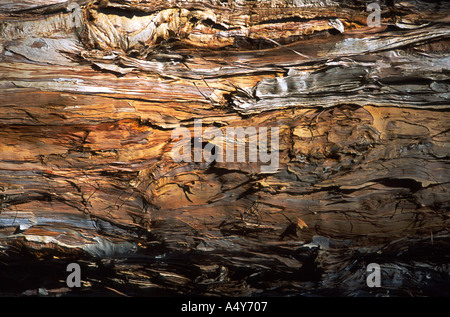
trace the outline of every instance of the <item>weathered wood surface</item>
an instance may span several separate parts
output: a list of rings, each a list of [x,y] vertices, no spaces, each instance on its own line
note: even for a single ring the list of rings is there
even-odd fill
[[[444,1],[381,1],[381,27],[367,26],[367,1],[243,1],[136,1],[42,0],[38,1],[1,1],[0,12],[0,294],[39,294],[124,295],[198,294],[203,295],[352,295],[432,296],[449,294],[449,89],[450,60],[448,55],[450,5]],[[173,128],[181,126],[194,130],[194,119],[202,119],[203,127],[279,127],[279,167],[275,172],[261,173],[261,163],[219,162],[177,163],[171,158]],[[65,284],[66,264],[77,261],[82,266],[83,288],[70,290]],[[382,265],[382,288],[366,287],[366,265],[372,262]]]

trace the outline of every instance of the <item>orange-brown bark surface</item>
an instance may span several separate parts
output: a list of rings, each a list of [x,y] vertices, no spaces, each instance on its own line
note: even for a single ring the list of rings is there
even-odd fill
[[[381,1],[381,26],[367,26],[367,4],[373,1],[264,1],[188,1],[130,0],[92,1],[41,0],[37,1],[6,1],[0,4],[0,275],[2,294],[30,294],[30,290],[46,287],[48,294],[116,294],[136,295],[183,294],[248,296],[256,295],[448,295],[449,207],[449,20],[450,6],[444,1]],[[203,128],[216,127],[223,131],[230,127],[279,128],[279,166],[275,171],[262,173],[260,162],[175,162],[170,153],[177,140],[172,137],[173,129],[184,126],[194,132],[194,119],[202,119]],[[81,291],[65,287],[65,263],[80,262],[85,273]],[[383,288],[368,289],[365,282],[366,266],[374,261],[383,267]],[[21,279],[24,270],[34,279]],[[256,142],[251,134],[245,144]]]

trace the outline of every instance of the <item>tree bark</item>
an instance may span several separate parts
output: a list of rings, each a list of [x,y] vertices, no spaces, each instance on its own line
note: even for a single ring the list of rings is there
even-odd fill
[[[368,26],[369,1],[256,0],[222,1],[41,0],[37,1],[3,1],[0,8],[0,293],[6,295],[162,295],[298,296],[305,295],[356,296],[449,296],[449,229],[449,86],[450,62],[448,54],[450,5],[444,1],[380,1],[380,26]],[[247,128],[248,138],[241,140],[248,151],[264,137],[270,142],[276,127],[280,135],[268,153],[279,155],[276,169],[265,169],[269,163],[244,157],[211,161],[176,162],[173,152],[181,137],[174,136],[175,128],[185,128],[190,133],[191,159],[196,157],[194,144],[210,145],[226,157],[227,128]],[[67,263],[78,262],[83,273],[82,288],[68,288],[65,282]],[[367,264],[376,262],[381,268],[381,287],[367,287]],[[208,128],[222,132],[222,137],[198,141],[195,132],[201,119],[202,133]]]

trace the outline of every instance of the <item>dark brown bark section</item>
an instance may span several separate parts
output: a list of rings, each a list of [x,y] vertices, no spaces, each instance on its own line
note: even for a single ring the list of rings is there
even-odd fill
[[[160,1],[78,1],[79,6],[61,1],[3,4],[0,8],[0,75],[0,281],[2,294],[33,294],[33,289],[44,288],[51,294],[171,295],[176,294],[224,295],[448,295],[449,207],[448,125],[449,115],[448,5],[444,2],[381,2],[382,24],[378,29],[366,26],[368,1],[229,1],[174,2]],[[171,158],[173,128],[181,126],[194,130],[194,119],[202,119],[203,127],[256,127],[279,127],[279,169],[275,172],[261,173],[261,163],[218,162],[176,163]],[[80,291],[65,288],[65,264],[76,261],[83,266],[83,286]],[[381,264],[383,288],[371,289],[365,285],[366,265],[372,262]],[[19,278],[26,270],[29,279]]]

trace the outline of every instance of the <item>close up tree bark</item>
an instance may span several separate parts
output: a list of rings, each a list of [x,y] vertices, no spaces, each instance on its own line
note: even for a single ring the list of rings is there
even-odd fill
[[[450,5],[447,1],[301,0],[169,0],[43,0],[25,1],[3,0],[0,6],[0,295],[96,295],[157,296],[161,295],[292,296],[449,296],[450,207],[449,178],[450,61],[449,57]],[[197,157],[195,143],[231,157],[221,160],[174,161],[174,147],[182,138],[173,134],[179,128],[193,136],[184,143],[193,153],[182,152],[187,157]],[[249,153],[242,158],[225,146],[230,140],[226,130],[245,128],[249,135],[239,140]],[[82,288],[66,287],[67,264],[74,261],[82,267]],[[373,262],[381,267],[381,287],[368,288],[366,267]],[[271,154],[272,162],[249,160],[251,147]],[[370,24],[370,14],[379,14],[379,25]],[[208,139],[203,135],[208,128],[220,134]],[[372,3],[378,4],[380,11],[370,9]],[[260,145],[267,138],[268,148]],[[275,169],[263,168],[276,163]]]

